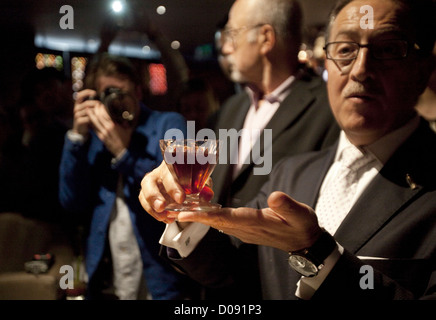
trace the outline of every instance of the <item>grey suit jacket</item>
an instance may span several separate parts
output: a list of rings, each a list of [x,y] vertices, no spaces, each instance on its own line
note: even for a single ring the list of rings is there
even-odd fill
[[[395,153],[363,193],[333,236],[346,250],[312,299],[434,299],[436,294],[436,135],[429,128],[427,123],[423,121],[420,127]],[[257,198],[247,205],[261,208],[266,207],[266,200],[270,193],[277,190],[283,191],[297,200],[314,207],[322,181],[333,160],[336,146],[325,150],[288,158],[278,163],[271,174],[269,182],[265,184]],[[171,259],[198,281],[210,286],[222,286],[233,285],[241,280],[241,276],[256,268],[253,264],[244,264],[247,259],[239,253],[246,245],[234,246],[228,238],[212,229],[192,254],[187,259]],[[262,298],[267,299],[296,299],[294,294],[299,277],[287,264],[288,253],[269,247],[258,246],[259,275],[262,286]],[[364,289],[359,286],[364,275],[360,268],[365,265],[371,265],[374,273],[373,280],[374,289]],[[359,256],[378,258],[382,259],[358,259]],[[252,278],[253,283],[258,279]]]
[[[267,125],[265,129],[272,129],[272,145],[260,145],[260,153],[272,152],[272,166],[284,157],[301,153],[322,149],[333,144],[338,139],[339,129],[329,107],[325,83],[321,78],[304,73],[301,77],[297,78],[292,85],[290,93],[281,104],[274,116]],[[226,164],[218,164],[212,175],[215,196],[214,200],[225,206],[241,206],[255,197],[261,187],[268,180],[268,175],[254,175],[253,170],[256,166],[252,159],[249,164],[244,164],[234,180],[232,178],[233,166],[229,164],[230,152],[227,152],[228,158]],[[239,131],[242,127],[250,105],[250,101],[247,92],[242,92],[230,98],[222,108],[217,122],[216,129],[235,129]],[[259,141],[265,140],[263,132]]]
[[[313,298],[318,299],[390,299],[419,298],[433,293],[436,287],[436,136],[424,121],[419,128],[396,152],[360,197],[338,229],[334,236],[346,251]],[[265,186],[256,202],[258,207],[266,207],[266,197],[274,190],[282,190],[297,200],[314,207],[322,181],[333,160],[336,148],[334,147],[329,150],[299,157],[282,162],[271,176],[271,183]],[[298,277],[286,264],[287,253],[269,247],[259,247],[260,271],[262,280],[263,296],[269,299],[292,299]],[[360,269],[364,265],[371,265],[374,271],[374,289],[361,289],[361,278],[367,273]],[[270,272],[272,264],[276,267],[274,273]],[[358,256],[367,258],[361,260]]]

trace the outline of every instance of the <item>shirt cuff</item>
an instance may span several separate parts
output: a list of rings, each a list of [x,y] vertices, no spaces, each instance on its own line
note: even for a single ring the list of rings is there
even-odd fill
[[[324,266],[319,272],[317,276],[313,277],[301,277],[297,285],[297,289],[295,295],[299,298],[305,300],[310,300],[316,291],[321,285],[335,265],[343,253],[345,249],[337,243],[337,245],[333,251],[325,260]]]
[[[179,254],[182,258],[189,256],[206,234],[209,230],[209,226],[198,223],[190,223],[186,228],[182,229],[178,226],[177,222],[170,223],[172,224],[167,224],[163,234],[160,239],[159,243],[163,245],[177,250]]]

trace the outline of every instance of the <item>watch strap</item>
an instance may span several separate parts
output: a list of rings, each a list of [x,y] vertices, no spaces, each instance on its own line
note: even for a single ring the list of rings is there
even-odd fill
[[[318,266],[324,263],[325,259],[330,255],[336,246],[336,242],[333,237],[327,231],[323,230],[323,232],[319,238],[315,242],[311,247],[300,250],[294,252],[290,252],[290,255],[298,254],[306,257],[312,261]]]

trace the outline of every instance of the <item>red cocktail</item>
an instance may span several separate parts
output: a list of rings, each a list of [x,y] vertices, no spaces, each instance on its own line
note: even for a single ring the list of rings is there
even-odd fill
[[[200,193],[214,169],[218,160],[219,140],[210,139],[202,140],[195,140],[186,139],[182,140],[160,140],[160,146],[165,162],[175,178],[184,190],[186,194],[186,198],[183,204],[172,203],[165,209],[171,211],[212,211],[220,208],[220,205],[202,201],[198,198]]]

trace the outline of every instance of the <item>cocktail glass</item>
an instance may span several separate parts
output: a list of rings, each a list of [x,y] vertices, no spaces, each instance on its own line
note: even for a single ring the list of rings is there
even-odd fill
[[[168,205],[165,210],[178,212],[185,211],[214,211],[221,208],[220,204],[213,203],[200,199],[200,194],[216,165],[218,161],[220,142],[215,139],[193,140],[195,139],[165,140],[160,140],[160,147],[164,160],[174,177],[179,183],[185,192],[186,196],[185,200],[181,205],[175,202]]]

